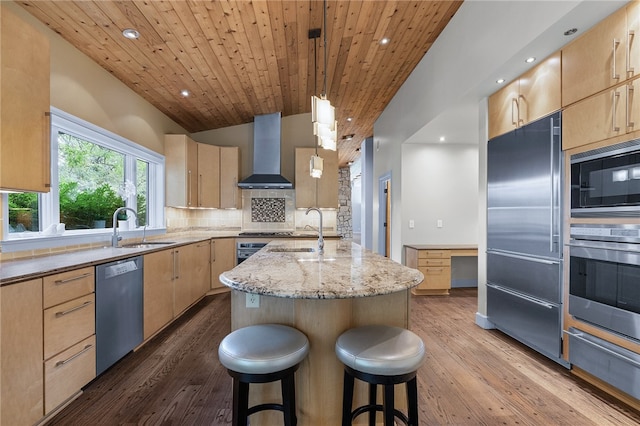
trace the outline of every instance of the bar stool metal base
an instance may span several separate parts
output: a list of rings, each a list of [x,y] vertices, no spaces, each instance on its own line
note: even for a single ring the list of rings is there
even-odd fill
[[[362,372],[345,366],[344,379],[342,425],[350,426],[358,415],[369,412],[369,426],[375,426],[376,412],[383,412],[384,426],[394,426],[394,420],[398,417],[406,426],[418,426],[417,389],[416,371],[401,375],[378,375]],[[369,383],[369,404],[361,406],[352,411],[353,398],[355,378],[365,382]],[[401,383],[406,383],[408,410],[408,416],[394,408],[394,386]],[[377,404],[377,385],[384,386],[383,404]]]
[[[228,369],[228,373],[233,379],[233,420],[232,422],[234,426],[247,426],[249,416],[260,411],[269,410],[275,410],[283,412],[285,426],[293,426],[297,425],[296,407],[295,400],[295,380],[294,373],[298,369],[299,363],[287,369],[267,374],[253,374],[236,372]],[[268,382],[281,381],[282,404],[274,403],[266,403],[257,405],[252,407],[248,407],[249,399],[249,385],[252,383],[270,383]]]

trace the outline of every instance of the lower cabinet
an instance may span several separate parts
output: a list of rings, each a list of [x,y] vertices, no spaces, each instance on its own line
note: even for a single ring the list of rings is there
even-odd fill
[[[6,286],[0,287],[0,425],[31,425],[37,423],[44,415],[43,347],[42,278]]]
[[[211,241],[211,269],[210,290],[220,290],[229,288],[220,282],[219,275],[224,272],[234,268],[236,264],[236,240],[233,238],[223,238],[219,239],[215,239]]]
[[[94,266],[43,277],[43,303],[44,391],[44,414],[52,412],[61,404],[79,392],[81,388],[96,377],[95,303],[95,275]]]

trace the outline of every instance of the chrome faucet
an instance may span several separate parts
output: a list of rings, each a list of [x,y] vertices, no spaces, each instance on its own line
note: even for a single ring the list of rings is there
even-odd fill
[[[323,232],[323,219],[321,210],[318,208],[312,207],[307,209],[305,214],[308,215],[309,212],[313,210],[318,212],[320,221],[319,223],[318,234],[319,232],[318,243],[319,253],[322,254],[323,252],[324,245]]]
[[[136,221],[136,229],[138,225],[138,220],[136,211],[130,208],[126,207],[121,207],[116,209],[113,215],[113,228],[112,243],[112,247],[118,247],[118,243],[123,237],[118,234],[117,227],[117,217],[120,212],[127,210],[133,213],[135,217]]]

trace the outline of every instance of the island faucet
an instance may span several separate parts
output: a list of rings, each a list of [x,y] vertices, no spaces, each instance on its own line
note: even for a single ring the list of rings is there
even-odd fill
[[[136,211],[130,208],[126,207],[121,207],[116,209],[113,215],[113,228],[112,243],[112,247],[118,247],[118,242],[123,238],[118,234],[117,227],[117,215],[122,211],[128,210],[133,213],[136,220],[136,228],[138,225],[138,220]]]
[[[320,221],[319,223],[318,234],[319,232],[318,243],[319,253],[322,254],[323,252],[324,245],[323,232],[323,222],[322,211],[318,208],[312,207],[307,209],[305,214],[308,215],[309,212],[313,210],[318,212]]]

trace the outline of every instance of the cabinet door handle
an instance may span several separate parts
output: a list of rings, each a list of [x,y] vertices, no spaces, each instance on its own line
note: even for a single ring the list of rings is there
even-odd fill
[[[635,68],[631,66],[631,47],[632,41],[634,38],[635,33],[634,30],[629,30],[627,36],[627,46],[626,55],[627,65],[626,69],[627,73],[633,73]]]
[[[47,111],[43,114],[45,115],[43,130],[43,138],[47,142],[43,144],[43,166],[44,188],[51,188],[51,145],[50,141],[51,137],[50,131],[51,127],[51,113]]]
[[[620,77],[618,73],[617,74],[616,63],[616,51],[620,41],[614,38],[613,40],[612,51],[612,79],[618,80]]]
[[[512,98],[511,109],[511,111],[512,125],[517,126],[518,126],[518,121],[515,120],[519,120],[519,110],[518,99],[516,98]],[[518,118],[514,118],[514,103],[515,105],[517,110],[518,110],[517,114]]]
[[[67,283],[82,279],[92,275],[92,273],[85,273],[78,276],[73,277],[62,280],[57,280],[53,283],[57,285],[58,285]]]
[[[215,263],[216,259],[216,256],[215,241],[212,241],[211,244],[212,249],[211,251],[212,255],[211,262],[214,263]]]
[[[630,107],[632,103],[629,98],[632,98],[634,91],[633,82],[626,84],[626,92],[627,90],[626,97],[626,126],[627,128],[634,127],[634,123],[631,119],[631,112]]]
[[[202,174],[199,174],[198,177],[198,206],[201,207],[202,207]]]
[[[620,128],[616,126],[616,102],[620,95],[620,93],[615,90],[612,93],[612,130],[613,132],[617,132],[621,129]]]
[[[94,302],[90,301],[87,301],[82,304],[69,309],[65,311],[57,312],[56,311],[55,317],[61,317],[68,314],[73,312],[84,308],[92,304]]]
[[[524,122],[524,118],[521,118],[521,106],[525,106],[526,108],[526,101],[523,95],[519,95],[517,104],[518,106],[517,116],[518,122],[518,126],[525,123]]]
[[[178,279],[180,274],[179,267],[179,252],[177,249],[174,253],[174,279]]]
[[[238,178],[236,177],[234,177],[234,181],[233,188],[234,186],[233,195],[233,203],[232,208],[237,208],[237,198],[238,190],[237,186],[238,182]]]
[[[94,345],[88,344],[82,350],[68,358],[64,360],[56,362],[55,366],[57,367],[62,366],[72,361],[76,358],[80,356],[90,350],[93,346]]]
[[[188,206],[191,206],[192,200],[192,195],[191,191],[192,185],[192,173],[190,169],[188,172],[188,176],[187,189],[188,197],[187,202]]]

